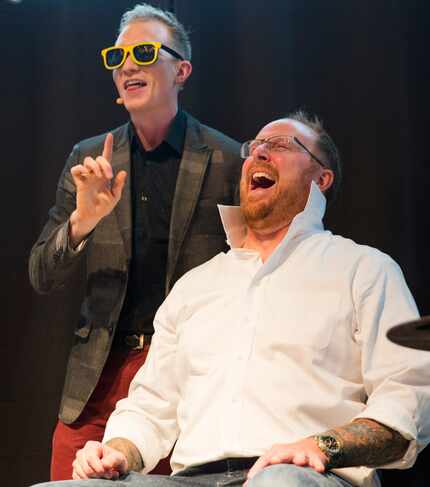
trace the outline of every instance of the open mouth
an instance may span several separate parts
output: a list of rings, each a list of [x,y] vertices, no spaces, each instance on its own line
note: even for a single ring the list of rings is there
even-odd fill
[[[124,82],[124,89],[128,91],[129,91],[145,87],[147,84],[144,80],[132,79],[131,79]]]
[[[265,172],[256,172],[252,175],[251,180],[251,190],[262,189],[266,189],[272,187],[275,183],[275,179],[271,176]]]

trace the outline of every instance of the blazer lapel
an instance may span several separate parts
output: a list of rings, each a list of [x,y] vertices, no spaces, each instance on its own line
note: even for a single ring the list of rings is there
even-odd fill
[[[173,277],[180,251],[190,224],[201,190],[204,178],[211,155],[211,151],[207,146],[202,139],[199,123],[187,113],[187,127],[183,153],[178,173],[173,203],[170,227],[170,234],[168,252],[168,259],[166,281],[166,293],[170,290],[172,277]]]
[[[130,148],[128,132],[128,124],[126,124],[113,131],[114,141],[114,145],[111,164],[115,175],[122,170],[127,171],[127,177],[121,198],[114,209],[120,233],[123,240],[127,259],[131,260],[132,244],[131,240],[132,228],[132,221],[131,210],[132,204],[131,199]]]

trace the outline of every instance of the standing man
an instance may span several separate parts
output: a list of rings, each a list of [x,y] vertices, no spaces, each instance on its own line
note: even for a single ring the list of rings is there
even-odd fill
[[[73,273],[83,270],[86,276],[86,290],[67,370],[58,423],[54,432],[51,479],[58,480],[71,478],[74,455],[89,439],[102,439],[106,421],[119,399],[127,395],[130,380],[145,360],[152,337],[154,314],[173,284],[184,272],[209,259],[225,247],[225,239],[215,203],[232,204],[240,170],[238,143],[201,123],[178,108],[178,95],[191,73],[191,45],[186,31],[174,15],[143,3],[123,15],[115,45],[102,51],[104,66],[111,71],[119,95],[118,102],[124,105],[130,115],[130,122],[108,133],[80,142],[74,147],[59,181],[55,206],[50,210],[49,219],[31,252],[29,267],[31,283],[38,292],[47,293],[63,285]]]
[[[108,422],[103,443],[88,442],[74,462],[74,480],[64,484],[42,484],[48,487],[202,487],[241,486],[247,481],[247,487],[379,487],[376,468],[407,468],[413,464],[418,453],[430,441],[430,356],[424,352],[399,347],[386,339],[386,332],[393,324],[417,318],[417,309],[398,265],[386,254],[324,230],[322,222],[327,198],[331,198],[341,179],[337,147],[318,121],[298,113],[266,125],[254,139],[243,145],[244,162],[240,187],[241,207],[220,207],[231,251],[220,254],[181,277],[155,316],[155,335],[147,362],[134,378],[127,398],[120,401]],[[174,446],[171,460],[174,476],[145,475]]]

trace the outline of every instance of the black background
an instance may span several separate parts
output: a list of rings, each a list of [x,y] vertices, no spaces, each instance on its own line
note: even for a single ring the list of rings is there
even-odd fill
[[[241,141],[253,137],[264,124],[300,106],[320,115],[339,146],[343,157],[345,177],[342,192],[335,206],[329,210],[326,222],[331,230],[387,252],[400,263],[422,314],[430,314],[428,240],[430,236],[427,197],[429,186],[428,134],[430,6],[425,0],[169,0],[150,3],[173,10],[192,33],[194,71],[181,97],[183,106],[196,117]],[[0,443],[1,485],[20,487],[48,479],[51,431],[55,422],[79,293],[67,291],[47,297],[37,296],[30,288],[27,272],[28,254],[42,227],[54,199],[56,182],[69,152],[76,141],[105,131],[127,120],[127,113],[114,102],[116,96],[111,77],[101,66],[99,50],[113,43],[121,14],[137,2],[125,0],[26,0],[17,3],[0,0],[1,176],[1,259],[4,320],[0,346],[1,365],[0,412],[5,440]],[[383,483],[426,487],[426,462],[430,457],[426,449],[412,470],[387,472]]]

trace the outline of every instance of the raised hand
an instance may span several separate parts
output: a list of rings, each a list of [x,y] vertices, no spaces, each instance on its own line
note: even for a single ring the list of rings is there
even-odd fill
[[[86,157],[82,163],[71,168],[71,172],[76,188],[76,208],[71,215],[70,220],[70,237],[72,246],[76,247],[95,227],[100,220],[111,212],[120,199],[127,175],[126,171],[120,171],[113,179],[113,173],[111,164],[113,141],[113,136],[109,133],[106,137],[102,155],[94,159],[90,157]]]
[[[270,465],[283,463],[294,464],[300,466],[308,466],[320,473],[324,472],[328,459],[320,449],[314,439],[310,438],[306,438],[297,442],[288,444],[278,444],[274,445],[263,455],[255,463],[248,473],[248,480],[255,476],[262,469]]]
[[[73,465],[73,479],[75,480],[95,478],[114,479],[118,478],[120,474],[125,474],[128,470],[128,463],[125,455],[121,452],[105,444],[95,441],[88,441],[82,449],[78,450]]]

